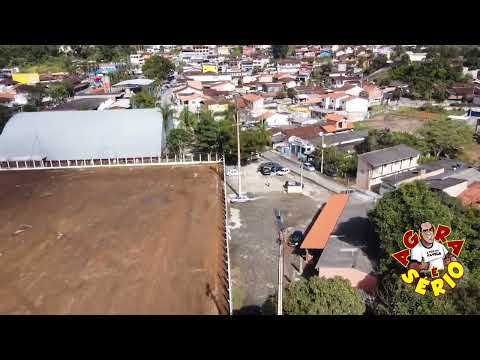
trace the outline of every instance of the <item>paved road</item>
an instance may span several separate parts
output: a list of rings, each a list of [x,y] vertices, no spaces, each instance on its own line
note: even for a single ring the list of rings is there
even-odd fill
[[[322,175],[317,171],[313,172],[303,171],[303,177],[326,189],[335,193],[339,193],[347,189],[346,187],[331,180]],[[292,159],[287,158],[272,151],[269,151],[261,155],[266,159],[270,161],[276,162],[283,166],[287,167],[293,172],[300,174],[301,170],[299,162]]]

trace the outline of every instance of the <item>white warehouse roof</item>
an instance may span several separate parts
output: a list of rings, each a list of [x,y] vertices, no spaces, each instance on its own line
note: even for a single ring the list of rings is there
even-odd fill
[[[138,78],[140,79],[133,79],[122,81],[118,83],[113,85],[113,87],[130,87],[143,86],[147,86],[151,85],[154,81],[155,80],[146,79],[142,79]]]
[[[40,160],[45,157],[49,160],[59,160],[92,159],[122,157],[140,157],[159,156],[163,147],[163,129],[161,112],[156,109],[132,109],[130,110],[83,111],[64,111],[24,112],[16,114],[9,120],[0,136],[0,161],[11,160]]]

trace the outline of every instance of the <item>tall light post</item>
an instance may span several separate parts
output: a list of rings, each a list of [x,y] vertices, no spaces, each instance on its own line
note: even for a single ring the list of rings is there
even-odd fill
[[[240,146],[240,128],[238,112],[238,107],[236,110],[236,115],[237,135],[237,158],[238,164],[237,162],[238,170],[238,197],[240,198],[242,193],[241,188],[241,165]]]
[[[301,175],[301,180],[300,182],[303,190],[303,172],[304,164],[302,161],[301,166],[301,172],[300,177]]]
[[[322,132],[320,133],[322,141],[321,144],[321,170],[320,170],[323,175],[324,154],[324,133]]]

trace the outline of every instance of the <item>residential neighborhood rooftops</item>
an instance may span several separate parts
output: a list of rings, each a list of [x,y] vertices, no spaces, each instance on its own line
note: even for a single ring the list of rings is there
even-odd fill
[[[374,206],[373,203],[367,205],[363,202],[359,201],[353,197],[350,197],[341,213],[331,234],[315,267],[319,272],[319,276],[331,277],[336,276],[340,276],[350,280],[352,286],[363,289],[370,292],[375,289],[377,281],[373,272],[376,266],[375,245],[370,242],[373,230],[367,216],[368,211]]]
[[[52,109],[52,111],[60,111],[83,110],[95,110],[106,100],[103,98],[99,98],[91,97],[93,98],[88,98],[76,99],[69,101],[59,105]]]
[[[403,144],[401,144],[388,148],[377,150],[359,155],[359,158],[361,158],[371,165],[371,166],[376,167],[381,165],[403,160],[413,157],[420,156],[421,152],[408,146]]]
[[[254,102],[258,100],[262,99],[262,97],[256,94],[248,94],[243,96],[243,99],[248,102]]]
[[[340,145],[349,143],[358,142],[364,141],[368,135],[368,130],[360,130],[358,131],[347,131],[327,136],[325,136],[323,141],[326,146],[336,145]],[[311,140],[314,145],[321,145],[322,140],[320,138]]]
[[[449,178],[443,179],[427,179],[427,182],[430,188],[438,190],[442,190],[462,183],[467,182],[467,180],[450,177]]]
[[[349,198],[349,194],[334,194],[329,199],[324,206],[308,232],[301,246],[302,249],[324,249],[332,232],[346,205]]]
[[[327,121],[331,121],[338,122],[346,119],[346,117],[342,115],[331,113],[330,113],[326,115],[325,118]]]
[[[323,130],[321,126],[319,126],[313,125],[315,126],[295,127],[297,128],[283,129],[281,130],[284,135],[288,138],[291,136],[296,136],[305,140],[309,140],[320,136],[320,134]]]

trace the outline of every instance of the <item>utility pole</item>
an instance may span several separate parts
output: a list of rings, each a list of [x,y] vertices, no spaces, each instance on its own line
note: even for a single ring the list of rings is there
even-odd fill
[[[321,132],[321,140],[322,138],[321,147],[321,170],[320,170],[323,175],[324,154],[324,134],[325,133]]]
[[[283,315],[283,272],[284,274],[283,267],[283,235],[283,231],[280,231],[279,236],[279,257],[278,276],[279,280],[278,285],[278,294],[277,311],[277,315]]]
[[[301,166],[301,172],[300,177],[301,175],[301,180],[300,182],[303,190],[303,170],[304,164],[302,161]]]
[[[283,315],[283,279],[284,271],[283,267],[284,263],[283,249],[284,241],[284,235],[285,225],[284,225],[280,210],[274,208],[275,219],[276,217],[276,222],[278,230],[279,255],[278,270],[278,288],[277,311],[277,315]]]
[[[242,193],[241,188],[241,165],[240,146],[240,127],[238,109],[236,106],[236,112],[237,132],[237,147],[238,167],[238,197],[240,198]]]

